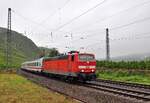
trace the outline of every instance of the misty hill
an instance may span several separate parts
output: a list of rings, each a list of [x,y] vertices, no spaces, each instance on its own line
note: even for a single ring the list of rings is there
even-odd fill
[[[33,41],[19,33],[14,31],[12,31],[12,41],[11,39],[12,43],[11,41],[12,49],[12,56],[13,60],[12,58],[13,62],[12,60],[13,65],[20,65],[20,63],[22,63],[24,61],[33,59],[38,57],[39,52],[39,48],[33,43]],[[5,63],[5,59],[6,43],[6,36],[7,30],[4,28],[0,28],[0,64],[4,64]]]
[[[135,54],[123,56],[116,57],[112,57],[111,60],[118,61],[123,61],[121,60],[128,61],[137,61],[146,60],[150,60],[150,53],[145,53],[141,54]]]

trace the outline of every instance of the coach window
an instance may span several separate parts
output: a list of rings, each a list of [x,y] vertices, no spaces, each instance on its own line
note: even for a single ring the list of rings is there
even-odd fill
[[[74,61],[74,55],[71,56],[71,61]]]
[[[39,61],[39,66],[41,66],[41,63]]]
[[[39,66],[39,62],[37,62],[37,66]]]

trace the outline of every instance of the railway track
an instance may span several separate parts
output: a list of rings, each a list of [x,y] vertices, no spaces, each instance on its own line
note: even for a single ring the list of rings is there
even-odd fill
[[[58,81],[58,80],[57,78],[50,78],[49,75],[45,74],[42,74],[38,72],[33,72],[26,70],[21,69],[17,71],[18,74],[23,76],[35,83],[44,87],[45,87],[50,90],[61,94],[63,95],[67,95],[66,96],[71,98],[76,101],[80,103],[89,103],[87,102],[86,101],[76,97],[72,96],[70,96],[70,95],[55,89],[51,88],[52,87],[47,84],[52,83],[48,80],[50,79]],[[39,79],[37,78],[41,78],[41,80]],[[59,81],[63,81],[61,80],[59,80]]]
[[[150,101],[150,89],[148,85],[137,84],[127,83],[114,81],[106,80],[99,79],[99,80],[83,83],[79,82],[74,82],[70,84],[77,85],[89,88],[90,89],[94,89],[98,91],[100,91],[112,93],[115,95],[126,97],[128,97],[132,99],[133,98],[137,100],[144,101],[142,102],[146,102]],[[46,75],[42,75],[38,73],[34,73],[34,75],[38,75],[39,79],[41,77],[46,77],[48,79],[50,78]],[[22,71],[28,75],[32,75],[32,72]],[[87,102],[80,100],[82,99],[74,98],[75,99],[80,101],[84,103],[85,103]],[[57,81],[61,81],[61,82],[63,81],[56,78],[51,78],[57,80]],[[50,88],[46,86],[46,87],[50,89]],[[68,82],[67,84],[69,84]]]
[[[101,79],[97,79],[96,82],[101,82],[105,83],[118,84],[119,85],[133,87],[133,88],[136,87],[134,88],[146,89],[150,90],[150,85],[139,84],[135,83],[130,83],[118,81],[108,80]]]
[[[112,93],[128,97],[133,98],[135,98],[139,100],[146,101],[150,101],[150,90],[148,85],[136,84],[120,82],[108,80],[104,80],[100,79],[101,80],[97,80],[93,82],[88,82],[85,84],[84,85],[84,86],[98,90],[99,90]]]

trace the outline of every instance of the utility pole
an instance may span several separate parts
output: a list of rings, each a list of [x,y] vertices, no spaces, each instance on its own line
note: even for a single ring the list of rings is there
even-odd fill
[[[71,41],[71,45],[70,48],[71,46],[71,51],[73,51],[73,34],[72,33],[70,34],[71,38],[70,36]]]
[[[11,56],[12,51],[11,42],[11,8],[8,8],[8,17],[7,26],[7,30],[6,43],[6,64],[7,68],[9,66],[11,66],[12,58],[12,54]]]
[[[71,41],[73,38],[73,36],[71,32],[70,36],[71,34]]]
[[[51,40],[53,43],[53,35],[52,31],[50,35],[51,36]]]
[[[109,30],[110,29],[106,28],[106,60],[109,61],[110,59],[110,51],[109,38]]]

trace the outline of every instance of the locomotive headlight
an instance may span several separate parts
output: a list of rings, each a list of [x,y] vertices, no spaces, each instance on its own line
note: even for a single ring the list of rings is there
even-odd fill
[[[84,70],[81,70],[81,72],[84,72]]]
[[[93,72],[94,72],[93,68],[92,71]]]

